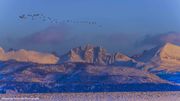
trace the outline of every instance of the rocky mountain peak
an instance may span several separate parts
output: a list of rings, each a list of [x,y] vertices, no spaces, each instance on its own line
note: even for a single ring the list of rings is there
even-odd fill
[[[60,57],[61,58],[60,62],[84,62],[98,64],[104,64],[102,65],[112,64],[118,61],[127,61],[134,60],[125,55],[121,53],[117,52],[118,53],[114,53],[112,54],[107,52],[103,47],[95,46],[88,44],[88,45],[75,48],[71,49],[68,53]]]
[[[105,49],[101,47],[97,46],[95,46],[88,44],[88,45],[75,48],[71,49],[68,53],[62,56],[61,57],[61,61],[59,62],[83,62],[92,63],[105,64],[106,54],[107,54]]]
[[[160,46],[154,48],[150,50],[145,52],[138,57],[134,58],[138,61],[145,62],[147,63],[147,66],[144,68],[147,68],[152,71],[154,70],[155,71],[163,71],[167,72],[180,71],[180,46],[175,45],[170,43],[165,43],[167,44],[164,44]]]

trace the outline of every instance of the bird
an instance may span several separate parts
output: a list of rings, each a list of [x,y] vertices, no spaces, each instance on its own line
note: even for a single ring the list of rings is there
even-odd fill
[[[33,14],[33,16],[40,16],[40,14]]]
[[[59,21],[61,20],[55,19],[53,18],[45,15],[41,13],[33,13],[31,14],[23,14],[18,17],[21,19],[26,19],[30,18],[32,20],[40,19],[41,20],[44,22],[46,21],[50,23],[57,24],[78,24],[93,25],[98,27],[102,27],[103,26],[99,24],[95,21],[83,20],[76,20],[66,19]]]
[[[49,17],[46,18],[50,21],[53,20]]]
[[[22,15],[20,15],[19,18],[22,19],[26,19],[26,15],[24,14]]]

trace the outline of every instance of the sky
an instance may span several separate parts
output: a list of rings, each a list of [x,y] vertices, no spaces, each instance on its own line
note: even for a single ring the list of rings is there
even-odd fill
[[[115,52],[119,51],[128,55],[134,54],[157,45],[163,42],[174,42],[175,44],[179,44],[180,37],[175,36],[179,36],[180,28],[180,0],[118,0],[114,1],[110,0],[0,0],[0,44],[3,48],[7,49],[12,48],[19,49],[21,48],[46,52],[50,52],[55,51],[62,54],[74,47],[75,47],[87,44],[91,44],[101,46],[105,48],[110,52]],[[61,21],[64,20],[71,19],[75,21],[96,21],[98,25],[102,25],[102,28],[94,25],[82,24],[55,24],[48,22],[44,22],[40,20],[32,20],[28,19],[22,20],[18,17],[23,14],[33,14],[35,13],[40,13],[53,18]],[[168,37],[163,39],[163,41],[158,41],[159,37]],[[153,40],[157,40],[155,44]]]

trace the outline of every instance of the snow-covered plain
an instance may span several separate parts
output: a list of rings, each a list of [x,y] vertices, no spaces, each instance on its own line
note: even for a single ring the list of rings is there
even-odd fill
[[[180,92],[107,92],[109,93],[103,92],[105,93],[64,93],[46,94],[13,94],[9,95],[5,94],[6,95],[0,95],[0,101],[180,101]]]

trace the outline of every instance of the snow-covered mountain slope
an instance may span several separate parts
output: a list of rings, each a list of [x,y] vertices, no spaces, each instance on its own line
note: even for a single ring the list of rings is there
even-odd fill
[[[32,62],[42,64],[56,64],[58,61],[60,59],[52,54],[46,53],[42,53],[34,51],[25,50],[23,49],[15,51],[13,50],[14,51],[5,52],[3,48],[0,48],[0,59],[1,61],[14,60],[21,62]]]
[[[1,62],[0,71],[1,82],[29,82],[46,83],[50,83],[48,82],[55,83],[60,83],[64,84],[68,83],[87,84],[85,83],[93,84],[97,83],[104,84],[131,84],[136,83],[134,84],[149,83],[169,83],[166,81],[161,79],[157,76],[146,71],[136,69],[132,68],[125,68],[116,66],[112,66],[96,65],[84,63],[67,63],[56,65],[58,64],[52,65],[47,65],[30,63],[11,61],[7,61],[5,62]]]
[[[145,52],[141,55],[138,55],[140,56],[134,58],[135,60],[145,62],[146,64],[145,69],[148,69],[149,71],[158,72],[158,71],[161,72],[180,72],[180,46],[176,46],[176,45],[170,43],[166,43],[166,44],[157,47]]]

